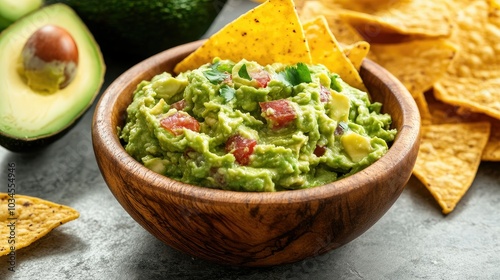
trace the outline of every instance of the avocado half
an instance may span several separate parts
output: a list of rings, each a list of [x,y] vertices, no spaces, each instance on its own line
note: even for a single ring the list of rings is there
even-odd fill
[[[0,145],[14,152],[32,152],[49,144],[59,138],[71,128],[89,108],[98,94],[104,80],[105,64],[99,47],[84,23],[71,8],[63,4],[54,4],[39,9],[23,17],[11,25],[0,34],[0,86]],[[54,25],[64,28],[72,37],[78,49],[78,63],[76,75],[70,84],[63,88],[49,94],[37,92],[28,86],[26,80],[22,78],[18,71],[19,60],[25,44],[30,36],[42,27],[48,25]]]
[[[44,1],[41,0],[0,0],[0,31],[7,27],[14,22],[23,16],[41,7]]]

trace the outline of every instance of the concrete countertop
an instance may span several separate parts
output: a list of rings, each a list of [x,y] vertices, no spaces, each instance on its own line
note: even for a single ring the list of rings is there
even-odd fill
[[[80,218],[61,226],[28,247],[17,251],[15,272],[10,271],[7,257],[0,257],[0,279],[224,279],[438,279],[500,279],[500,163],[482,163],[473,185],[453,212],[445,217],[430,194],[420,182],[412,177],[403,193],[390,210],[368,231],[347,245],[323,255],[292,264],[266,268],[244,268],[223,266],[190,257],[163,244],[135,222],[116,201],[101,176],[94,157],[91,140],[90,126],[94,107],[92,107],[75,127],[61,139],[39,153],[26,155],[12,153],[0,147],[0,192],[7,192],[7,165],[12,162],[16,164],[17,193],[34,196],[73,207],[80,212]],[[245,0],[230,0],[208,33],[212,32],[256,4]],[[107,61],[108,69],[103,89],[129,66],[116,61]]]

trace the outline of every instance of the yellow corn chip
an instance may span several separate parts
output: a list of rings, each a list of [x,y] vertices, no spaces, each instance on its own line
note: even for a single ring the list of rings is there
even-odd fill
[[[349,45],[343,45],[342,48],[344,53],[358,71],[360,70],[361,65],[363,61],[367,56],[370,50],[370,45],[368,42],[364,41],[359,41]]]
[[[311,59],[313,64],[323,64],[331,71],[338,74],[340,78],[352,86],[365,91],[367,91],[358,72],[342,50],[339,44],[330,31],[328,25],[324,16],[319,16],[314,19],[304,23],[304,29],[311,54]]]
[[[414,98],[418,108],[421,118],[421,124],[423,125],[427,125],[432,124],[432,117],[427,101],[423,92],[419,93],[414,95],[416,95]]]
[[[467,108],[473,111],[481,112],[500,119],[500,12],[497,8],[492,10],[486,1],[470,1],[464,8],[456,11],[456,27],[451,39],[458,45],[460,50],[445,74],[435,85],[435,96],[444,102]]]
[[[491,122],[491,133],[486,146],[483,152],[481,160],[485,161],[500,161],[500,120],[496,119],[494,120],[496,121]]]
[[[432,88],[433,84],[442,77],[453,60],[456,53],[456,46],[444,39],[431,39],[427,40],[419,40],[395,44],[371,44],[369,58],[370,58],[385,68],[400,80],[415,98],[419,94]]]
[[[490,10],[494,12],[495,10],[499,10],[500,8],[500,0],[489,0]]]
[[[486,122],[478,123],[463,123],[423,126],[421,131],[422,137],[419,151],[413,173],[427,188],[441,207],[444,214],[448,214],[452,211],[471,185],[476,175],[477,170],[480,163],[482,153],[490,133],[490,123]]]
[[[484,148],[481,160],[486,161],[500,161],[500,119],[493,118],[488,116],[484,114],[476,113],[470,111],[465,108],[459,108],[455,111],[460,117],[463,122],[478,121],[488,121],[491,125],[491,133],[485,148]]]
[[[448,8],[448,1],[407,0],[389,1],[371,1],[371,3],[364,1],[336,0],[346,9],[341,15],[343,19],[354,27],[368,42],[377,41],[377,37],[382,34],[395,34],[420,37],[448,37],[451,33],[451,15]]]
[[[56,227],[79,217],[79,213],[70,207],[57,204],[44,200],[38,198],[21,195],[15,195],[11,196],[6,193],[0,193],[0,219],[1,223],[0,230],[0,256],[9,254],[11,252],[25,247],[44,236]]]
[[[333,33],[348,53],[346,45],[363,40],[371,44],[368,57],[384,67],[401,80],[412,94],[418,106],[422,121],[424,135],[420,153],[414,173],[429,189],[446,213],[450,213],[471,184],[480,161],[500,161],[500,0],[443,0],[437,1],[415,0],[356,0],[319,0],[313,1],[297,0],[302,8],[298,11],[301,18],[310,19],[324,14]],[[349,57],[356,67],[356,61]]]
[[[213,35],[198,49],[187,57],[176,66],[174,71],[178,73],[197,68],[206,63],[212,62],[213,58],[218,57],[235,61],[239,61],[243,58],[264,65],[280,62],[287,64],[294,64],[299,62],[310,63],[311,60],[309,50],[304,33],[292,0],[269,0],[244,14]]]
[[[481,160],[486,161],[500,161],[500,120],[495,118],[490,117],[484,114],[472,112],[467,109],[445,103],[435,99],[432,94],[427,94],[426,97],[427,102],[431,116],[431,122],[434,124],[457,123],[472,122],[489,122],[491,125],[491,133],[485,148],[484,148]]]
[[[340,15],[341,11],[341,6],[334,2],[322,1],[301,1],[296,1],[300,18],[304,22],[313,19],[319,15],[325,16],[331,32],[340,43],[345,44],[351,44],[364,40],[351,25],[342,20]]]
[[[295,5],[297,9],[301,8],[305,3],[309,1],[310,0],[294,0]],[[251,0],[254,2],[259,3],[263,3],[268,0]]]

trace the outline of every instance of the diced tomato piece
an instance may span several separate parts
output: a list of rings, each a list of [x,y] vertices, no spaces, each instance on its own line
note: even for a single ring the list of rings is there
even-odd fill
[[[230,137],[227,141],[225,147],[226,152],[233,154],[237,162],[241,165],[248,165],[250,156],[253,152],[257,142],[256,140],[252,139],[245,138],[237,134]]]
[[[186,101],[183,99],[181,100],[171,104],[171,107],[177,109],[175,110],[182,111],[186,106]]]
[[[320,101],[323,102],[328,102],[331,96],[330,90],[328,88],[321,85],[320,94]]]
[[[285,126],[291,122],[296,118],[296,113],[293,107],[289,101],[284,99],[279,99],[281,100],[277,100],[265,102],[260,102],[259,104],[264,115],[266,119],[272,123],[272,128],[280,128]]]
[[[267,87],[267,85],[271,79],[269,73],[263,70],[259,70],[261,71],[254,71],[248,74],[250,75],[252,79],[256,80],[258,87],[263,88]]]
[[[324,155],[326,151],[326,148],[323,146],[321,146],[317,145],[314,151],[314,154],[318,157],[320,157]]]
[[[184,128],[197,132],[199,132],[200,128],[200,124],[195,118],[184,112],[180,111],[161,120],[160,123],[161,126],[175,135],[179,135],[183,133]]]

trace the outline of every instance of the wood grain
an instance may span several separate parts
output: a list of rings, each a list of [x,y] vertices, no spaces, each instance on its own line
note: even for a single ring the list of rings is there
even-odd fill
[[[391,206],[399,196],[410,176],[418,152],[420,120],[417,108],[411,96],[395,78],[373,62],[367,60],[362,64],[361,75],[374,100],[384,103],[383,110],[393,116],[393,124],[399,131],[396,139],[387,154],[375,163],[357,174],[327,185],[311,189],[270,193],[246,193],[211,189],[184,184],[150,171],[126,153],[117,136],[117,127],[124,125],[126,107],[130,104],[135,87],[141,80],[148,79],[163,71],[171,71],[176,63],[203,43],[198,41],[165,51],[142,62],[121,75],[106,89],[96,107],[92,127],[92,138],[96,159],[102,174],[109,188],[126,211],[140,224],[152,234],[170,246],[193,256],[225,264],[245,266],[268,266],[294,262],[322,254],[350,242],[371,227]]]

